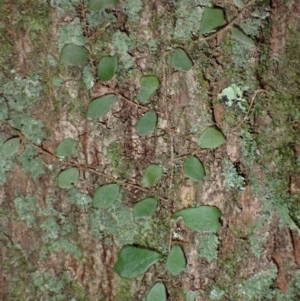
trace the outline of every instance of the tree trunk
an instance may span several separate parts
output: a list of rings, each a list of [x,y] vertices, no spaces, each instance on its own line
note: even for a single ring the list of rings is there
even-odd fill
[[[147,295],[156,282],[163,283],[168,300],[190,301],[211,300],[299,300],[300,230],[300,186],[299,35],[300,25],[297,1],[240,0],[212,1],[208,0],[146,1],[137,0],[103,1],[36,0],[6,1],[0,4],[1,23],[0,168],[1,200],[0,221],[1,231],[0,300],[87,300],[96,301],[166,300],[162,289],[160,298]],[[184,259],[167,257],[176,244],[184,253]],[[143,251],[153,251],[157,259],[148,261]],[[138,252],[121,257],[127,246]],[[176,213],[184,217],[173,218],[174,213],[187,208],[195,209]],[[146,198],[150,207],[137,202]]]

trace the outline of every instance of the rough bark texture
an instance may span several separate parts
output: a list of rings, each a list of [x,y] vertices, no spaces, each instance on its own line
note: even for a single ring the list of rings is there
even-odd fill
[[[297,1],[229,0],[224,1],[194,0],[143,1],[121,0],[117,4],[113,1],[100,12],[89,11],[88,1],[51,1],[26,0],[22,1],[3,1],[0,5],[0,68],[0,143],[1,147],[0,162],[0,300],[76,300],[107,301],[146,300],[146,294],[156,282],[163,282],[168,293],[168,300],[189,301],[218,300],[299,300],[300,264],[300,178],[299,77],[300,15]],[[132,245],[159,251],[165,258],[153,265],[143,275],[131,280],[121,278],[112,270],[123,245]],[[195,232],[186,227],[181,219],[175,221],[170,218],[178,210],[202,205],[215,206],[221,210],[221,228],[217,233]],[[116,182],[121,186],[119,195],[109,208],[97,209],[91,202],[97,187]],[[86,47],[89,53],[88,62],[79,66],[68,66],[59,61],[63,46],[71,43]],[[109,93],[117,95],[117,102],[104,117],[91,119],[84,115],[91,100]],[[186,255],[187,267],[177,276],[173,276],[166,270],[165,259],[173,244],[179,244]],[[206,6],[222,9],[224,13],[224,24],[202,36],[201,20]],[[108,82],[100,82],[96,76],[99,59],[106,55],[117,55],[118,66],[115,76]],[[161,85],[146,103],[139,103],[136,96],[140,88],[140,78],[144,75],[157,75]],[[223,133],[226,142],[214,149],[201,149],[196,142],[207,127],[214,127]],[[192,154],[204,164],[206,175],[203,180],[196,182],[184,176],[183,161]],[[142,219],[134,219],[132,209],[138,201],[149,196],[155,197],[159,202],[155,215]],[[154,110],[158,117],[157,129],[148,135],[139,137],[135,126],[142,115],[149,110]],[[145,168],[152,163],[160,165],[165,172],[156,185],[150,188],[141,187],[141,181]],[[182,48],[194,63],[188,72],[172,69],[170,59],[175,48]],[[57,178],[60,172],[74,166],[80,170],[79,180],[69,189],[59,188]],[[61,160],[55,154],[56,146],[66,138],[73,138],[77,143],[76,152]],[[232,105],[218,95],[233,83],[240,87],[244,102],[234,98]],[[21,143],[15,153],[4,155],[3,146],[11,137],[19,137]],[[239,29],[241,39],[233,39],[232,28]]]

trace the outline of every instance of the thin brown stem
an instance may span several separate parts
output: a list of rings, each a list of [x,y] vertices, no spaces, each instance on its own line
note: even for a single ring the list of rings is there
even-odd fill
[[[44,149],[43,147],[37,145],[31,141],[25,136],[23,135],[21,131],[13,127],[6,122],[0,119],[0,123],[10,130],[14,131],[24,143],[27,143],[33,147],[39,152],[51,157],[52,160],[64,165],[72,167],[76,167],[81,170],[89,172],[103,177],[111,181],[117,182],[122,186],[126,187],[127,188],[133,188],[137,189],[146,193],[149,193],[149,190],[145,188],[138,185],[123,181],[117,179],[112,176],[106,174],[102,172],[98,171],[93,167],[88,165],[81,164],[73,161],[68,161],[62,160],[49,151]],[[168,199],[166,199],[162,197],[158,197],[162,200],[166,201]],[[46,162],[45,165],[47,166]]]
[[[257,94],[261,92],[266,92],[264,93],[271,94],[267,91],[262,89],[259,89],[255,91],[253,95],[250,103],[249,108],[246,114],[246,115],[242,121],[231,130],[232,131],[236,131],[248,118],[251,112],[253,106],[255,102]]]

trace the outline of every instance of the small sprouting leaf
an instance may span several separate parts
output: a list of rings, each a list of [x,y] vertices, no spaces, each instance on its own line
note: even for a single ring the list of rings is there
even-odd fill
[[[139,120],[136,125],[136,130],[139,135],[142,136],[146,135],[154,131],[156,127],[157,121],[157,114],[153,111],[149,111],[144,114],[143,114]]]
[[[147,271],[149,267],[161,259],[162,255],[158,252],[134,246],[127,245],[122,247],[122,248],[118,254],[118,259],[116,263],[113,268],[113,269],[119,276],[123,278],[132,279],[141,275]]]
[[[184,174],[189,178],[195,181],[199,181],[204,178],[205,174],[205,171],[203,165],[199,160],[199,159],[193,156],[189,156],[185,159],[184,166]]]
[[[154,186],[159,179],[160,179],[163,174],[163,172],[162,168],[158,165],[154,164],[151,164],[145,169],[141,183],[143,187],[150,187]]]
[[[154,198],[146,198],[136,203],[133,209],[133,213],[135,218],[138,218],[150,216],[155,213],[156,209],[157,209],[158,201]]]
[[[167,269],[171,274],[175,276],[179,274],[186,266],[186,259],[184,253],[182,249],[179,245],[174,245],[169,253],[166,261],[166,265]]]
[[[118,4],[119,1],[117,0],[89,0],[88,3],[88,10],[97,12],[102,10],[110,6],[114,6]]]
[[[167,296],[166,291],[165,285],[161,282],[158,282],[152,287],[147,295],[146,301],[166,301]]]
[[[87,49],[85,47],[74,44],[69,44],[64,46],[61,52],[60,61],[65,64],[67,65],[74,66],[79,66],[85,64],[88,59],[89,53]]]
[[[219,220],[221,215],[221,211],[217,208],[213,206],[197,206],[199,207],[188,208],[177,211],[173,216],[173,219],[177,219],[178,217],[182,217],[184,221],[185,226],[186,226],[192,230],[200,232],[203,231],[217,232],[221,226]]]
[[[171,57],[171,66],[177,70],[188,71],[192,68],[193,64],[191,60],[185,51],[179,48],[173,52],[173,53]]]
[[[117,56],[104,56],[106,57],[102,57],[98,65],[97,74],[100,81],[108,81],[112,79],[117,69],[118,65],[118,61]]]
[[[218,27],[223,25],[224,21],[225,21],[224,14],[223,10],[218,8],[210,8],[208,7],[204,9],[203,15],[201,20],[200,29],[201,34],[205,34],[209,33]]]
[[[78,181],[79,176],[79,172],[78,168],[74,167],[72,167],[60,172],[60,174],[58,176],[58,184],[60,188],[68,189],[72,188],[74,184]]]
[[[11,156],[17,152],[20,144],[20,139],[17,137],[13,138],[11,138],[5,141],[1,148],[1,152],[3,155],[3,156],[7,157]]]
[[[99,208],[107,208],[111,206],[118,198],[120,193],[120,186],[117,184],[112,183],[114,184],[109,184],[102,186],[98,187],[94,194],[93,199],[93,206]]]
[[[256,46],[255,45],[254,42],[241,31],[235,28],[232,28],[231,31],[231,33],[234,39],[242,43],[251,48]]]
[[[64,140],[56,147],[55,152],[56,156],[62,158],[72,155],[75,151],[76,150],[77,142],[71,138],[67,138]]]
[[[202,133],[197,143],[199,147],[204,148],[215,148],[219,146],[224,143],[225,139],[222,133],[216,129],[214,128],[208,128]]]
[[[102,117],[107,114],[109,110],[113,107],[117,100],[117,98],[115,94],[107,94],[102,96],[91,101],[88,106],[86,114],[86,117],[91,118],[98,118]]]
[[[140,102],[146,102],[153,94],[158,88],[160,84],[158,78],[155,76],[143,76],[142,78],[141,76],[140,82],[141,86],[139,91],[137,95],[137,100]]]

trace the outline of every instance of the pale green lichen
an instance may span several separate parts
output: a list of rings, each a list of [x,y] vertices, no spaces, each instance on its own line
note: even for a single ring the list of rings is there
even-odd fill
[[[240,25],[246,35],[252,36],[254,37],[258,36],[259,32],[262,22],[268,18],[269,16],[269,6],[262,6],[262,7],[255,9],[251,14],[252,18],[250,18],[241,23],[241,25]]]
[[[69,198],[68,198],[71,203],[77,206],[82,210],[85,210],[90,207],[92,203],[92,199],[90,196],[79,192],[77,188],[73,187],[75,188],[71,188],[68,192]]]
[[[43,163],[39,157],[38,154],[37,150],[35,149],[30,145],[26,145],[25,149],[22,153],[22,154],[18,156],[17,160],[21,162],[22,166],[24,172],[31,174],[34,180],[37,180],[41,175],[45,173],[45,167]],[[27,131],[24,132],[27,133]]]
[[[238,173],[234,165],[231,161],[225,161],[223,170],[222,175],[224,176],[225,180],[226,189],[228,190],[235,189],[238,191],[243,191],[245,188],[245,182],[244,178],[240,175]]]
[[[245,129],[241,129],[241,137],[240,141],[243,155],[243,164],[246,166],[250,166],[256,158],[258,155],[257,142],[255,138],[255,134],[252,134]]]
[[[4,120],[7,119],[8,115],[8,109],[5,99],[6,98],[0,97],[0,119]]]
[[[211,288],[210,294],[209,296],[211,300],[219,300],[224,296],[226,292],[218,287],[219,286],[214,285],[212,289]]]
[[[37,290],[37,295],[35,296],[41,300],[66,300],[67,296],[64,291],[67,284],[68,284],[72,281],[72,277],[69,271],[65,271],[59,275],[59,277],[48,271],[43,272],[37,271],[31,274],[31,278]]]
[[[274,296],[274,291],[270,289],[274,282],[277,276],[278,271],[274,263],[268,270],[261,271],[250,277],[241,283],[237,285],[237,289],[240,296],[242,300],[253,301],[271,300]]]
[[[0,92],[3,94],[4,98],[7,103],[9,108],[21,112],[30,110],[34,104],[38,101],[43,87],[42,87],[40,75],[36,74],[32,74],[30,77],[26,78],[21,77],[19,74],[16,74],[13,80],[4,81],[4,79],[0,78],[1,87]]]
[[[60,17],[61,17],[67,13],[67,12],[71,12],[75,13],[75,10],[78,5],[80,2],[80,0],[50,0],[50,4],[56,11]]]
[[[65,239],[62,239],[62,240],[54,242],[49,248],[50,251],[59,252],[63,250],[64,251],[69,254],[73,254],[78,259],[82,257],[82,252],[76,244],[72,243]]]
[[[131,170],[132,166],[130,164],[128,160],[125,156],[123,146],[119,143],[115,142],[111,144],[110,144],[107,150],[107,159],[109,160],[111,168],[112,168],[113,172],[117,174],[117,176],[121,178],[125,178],[131,174]]]
[[[19,217],[26,222],[27,227],[32,227],[34,226],[36,222],[35,218],[36,204],[36,200],[35,198],[31,196],[27,196],[26,198],[20,197],[15,198],[13,202],[15,206]]]
[[[59,237],[60,227],[55,218],[51,217],[48,217],[40,226],[40,227],[43,231],[43,233],[41,237],[43,242],[46,243],[47,243],[51,242],[55,240]]]
[[[51,55],[47,55],[47,62],[48,62],[50,66],[55,67],[57,66],[57,60]]]
[[[135,22],[139,20],[140,16],[139,17],[139,12],[141,11],[143,6],[143,2],[140,0],[134,0],[136,1],[128,0],[121,0],[122,7],[125,13],[128,17],[131,22]]]
[[[197,291],[189,290],[185,292],[185,301],[195,301],[198,296],[199,296],[199,292]]]
[[[14,156],[10,157],[6,158],[8,157],[3,156],[3,155],[0,151],[0,185],[4,184],[6,180],[6,172],[7,172],[12,169],[15,164],[14,163]],[[1,136],[0,139],[0,145],[4,144],[2,143],[7,139],[3,139]]]
[[[186,41],[190,39],[193,35],[199,35],[201,22],[200,21],[203,13],[203,9],[193,0],[189,0],[187,1],[176,1],[176,7],[175,14],[176,22],[173,34],[174,38],[182,41]]]
[[[245,1],[241,0],[232,0],[236,7],[240,10],[245,6]]]
[[[111,55],[115,55],[117,54],[119,58],[119,70],[127,70],[134,66],[135,62],[135,58],[133,56],[129,55],[128,51],[133,49],[136,45],[135,37],[131,34],[129,37],[126,33],[119,31],[118,31],[113,34],[111,43],[112,47]]]
[[[83,34],[82,27],[80,20],[77,16],[73,21],[67,24],[62,26],[60,29],[58,43],[59,49],[61,50],[65,45],[70,44],[74,44],[82,46],[86,46],[86,39]]]
[[[103,10],[99,12],[92,12],[94,11],[88,12],[87,12],[86,16],[87,22],[89,27],[93,27],[96,28],[102,25],[104,26],[106,24],[110,23],[114,23],[117,21],[116,17],[113,12],[109,12],[105,10]]]
[[[260,258],[262,254],[262,250],[263,246],[266,242],[267,240],[265,236],[255,235],[254,235],[250,237],[250,241],[251,249],[252,253],[258,258]]]
[[[106,236],[114,236],[116,240],[120,246],[127,244],[131,244],[135,243],[134,238],[138,231],[137,226],[134,222],[132,213],[128,207],[119,203],[105,210],[101,209],[94,209],[90,216],[91,228],[92,233],[97,237],[102,238]]]
[[[149,50],[150,52],[154,52],[155,53],[157,51],[160,44],[160,41],[156,39],[151,39],[147,41]]]
[[[199,256],[205,258],[210,262],[213,260],[218,258],[218,249],[219,241],[217,236],[213,233],[204,233],[200,235],[198,234],[197,233],[195,239],[197,248],[199,249]]]
[[[95,81],[94,77],[92,73],[92,69],[91,69],[90,65],[88,65],[84,67],[83,72],[83,81],[85,85],[88,90],[92,88],[94,85],[94,81]]]

